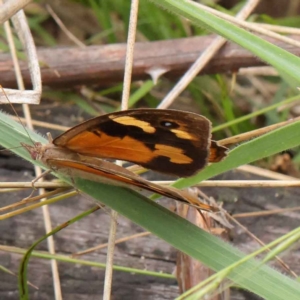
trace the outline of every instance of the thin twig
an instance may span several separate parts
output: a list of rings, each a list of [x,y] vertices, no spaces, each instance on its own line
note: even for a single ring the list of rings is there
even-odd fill
[[[300,121],[300,117],[296,117],[298,118],[290,119],[290,120],[278,123],[268,126],[254,130],[237,135],[227,138],[218,141],[218,144],[224,146],[228,146],[236,144],[245,141],[249,140],[267,133],[292,123]]]
[[[130,95],[130,90],[132,74],[133,58],[136,33],[138,10],[139,0],[132,0],[131,2],[130,19],[129,23],[127,43],[126,54],[125,68],[123,86],[122,97],[121,110],[127,110],[128,108],[128,102]]]
[[[113,270],[114,254],[115,242],[116,238],[117,222],[118,213],[116,211],[112,211],[111,213],[110,222],[109,239],[107,245],[107,252],[106,263],[105,276],[104,285],[103,296],[103,300],[110,300],[111,294],[112,282]]]
[[[34,209],[45,206],[45,205],[52,204],[70,197],[75,195],[78,193],[75,191],[71,191],[73,192],[66,193],[62,195],[46,200],[38,202],[39,203],[32,204],[26,207],[19,209],[13,211],[5,214],[0,215],[0,220],[4,220],[15,216]]]
[[[233,214],[232,217],[235,218],[244,218],[255,217],[259,217],[271,215],[278,214],[283,214],[288,212],[292,212],[299,211],[300,209],[300,207],[292,207],[288,208],[284,208],[272,209],[263,211],[253,212],[241,213]]]
[[[241,188],[251,187],[256,188],[260,187],[263,188],[267,188],[290,187],[299,187],[300,185],[300,181],[299,179],[297,180],[282,180],[284,181],[278,180],[215,180],[203,181],[193,186],[202,187],[220,187]],[[174,183],[174,181],[151,181],[154,183],[162,185],[170,185]]]
[[[72,254],[72,257],[76,257],[90,253],[95,251],[98,250],[105,248],[108,246],[108,243],[105,243],[94,247],[92,247],[83,251],[77,252]],[[115,245],[123,242],[131,240],[135,238],[138,238],[150,235],[152,233],[150,232],[141,232],[143,233],[139,233],[135,234],[122,238],[115,240]]]
[[[70,185],[64,182],[59,182],[61,181],[55,182],[51,182],[41,181],[43,182],[38,182],[34,183],[34,187],[37,188],[43,188],[47,189],[52,188],[66,188],[70,187]],[[32,183],[30,182],[0,182],[0,189],[5,188],[11,188],[32,189]]]
[[[243,187],[266,187],[270,188],[281,187],[295,187],[300,186],[300,180],[297,178],[290,180],[211,180],[203,181],[195,185],[199,187],[238,187],[236,188]],[[25,189],[32,189],[32,184],[29,182],[0,182],[0,189],[6,188]],[[34,185],[37,188],[67,188],[71,186],[66,183],[61,182],[36,182]],[[151,181],[151,182],[162,185],[171,185],[176,181]]]
[[[62,31],[65,33],[68,38],[78,46],[82,48],[84,48],[87,46],[79,40],[76,36],[71,33],[58,16],[53,10],[49,4],[46,4],[46,8],[49,13]]]
[[[269,170],[264,169],[256,166],[248,165],[238,166],[237,170],[253,174],[264,177],[269,178],[276,180],[284,180],[288,181],[299,180],[299,178],[297,178],[290,176],[282,174]]]
[[[300,29],[298,28],[291,27],[268,24],[256,22],[254,24],[265,29],[275,32],[286,34],[300,35]]]
[[[67,191],[63,188],[59,188],[53,191],[44,193],[44,194],[33,197],[23,199],[23,200],[17,202],[10,205],[6,205],[6,206],[0,208],[0,211],[1,213],[8,210],[15,209],[18,207],[26,205],[34,202],[39,201],[44,198],[47,198],[51,196],[56,195],[62,192]]]
[[[66,131],[71,128],[66,126],[55,124],[50,123],[36,120],[32,120],[32,125],[36,125],[35,126],[49,129],[58,130],[64,132]],[[12,119],[19,121],[19,120],[23,122],[24,120],[25,122],[25,118],[20,117],[18,118],[14,116],[11,116]]]
[[[241,68],[239,69],[237,74],[240,75],[247,75],[266,76],[278,76],[279,74],[277,70],[273,67],[269,66],[260,66],[262,67],[257,67]]]

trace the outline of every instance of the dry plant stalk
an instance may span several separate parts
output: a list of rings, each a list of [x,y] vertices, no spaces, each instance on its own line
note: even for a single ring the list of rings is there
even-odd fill
[[[194,259],[182,252],[178,251],[177,253],[176,266],[176,275],[179,286],[180,292],[182,294],[211,276],[215,273],[210,269],[197,260]],[[202,212],[203,216],[195,209],[182,204],[177,204],[176,207],[177,214],[199,227],[215,235],[217,235],[225,239],[228,239],[228,231],[223,227],[221,228],[214,219],[211,218],[209,213]],[[229,288],[223,288],[221,283],[218,289],[218,293],[208,299],[214,300],[229,299],[229,295],[230,291]]]
[[[4,103],[7,104],[7,97],[9,97],[11,103],[28,104],[39,104],[42,90],[41,76],[38,57],[35,45],[23,10],[20,10],[16,15],[12,17],[12,21],[14,25],[16,31],[21,42],[27,58],[28,60],[28,66],[30,74],[33,90],[26,90],[20,89],[16,90],[12,89],[4,89],[6,95],[0,94],[0,103]],[[7,37],[10,45],[14,47],[13,39],[11,34],[8,34]],[[13,60],[17,62],[17,58],[15,48],[11,53]],[[18,63],[15,63],[15,70],[19,75],[21,72]],[[6,29],[10,31],[8,24],[9,23],[5,23]],[[16,78],[20,78],[18,74]]]

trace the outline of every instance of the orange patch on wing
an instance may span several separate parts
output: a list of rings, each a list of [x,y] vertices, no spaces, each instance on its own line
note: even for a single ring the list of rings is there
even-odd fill
[[[228,148],[223,146],[217,145],[219,144],[215,141],[211,141],[210,153],[209,158],[209,162],[219,162],[224,159],[227,155]]]
[[[141,128],[144,132],[151,133],[155,133],[156,129],[149,123],[135,118],[130,116],[114,117],[114,115],[110,116],[110,117],[113,121],[123,125],[131,126],[135,126]]]
[[[174,147],[161,144],[156,144],[155,147],[156,150],[153,152],[157,155],[155,156],[164,156],[170,158],[170,161],[174,163],[183,164],[190,164],[193,160],[189,157],[184,154],[183,153],[184,150],[179,148]]]
[[[109,136],[104,133],[99,131],[99,137],[94,133],[86,131],[75,136],[67,142],[64,146],[73,151],[86,155],[103,158],[120,159],[118,160],[132,161],[143,164],[151,161],[156,157],[161,156],[169,158],[171,162],[179,164],[190,164],[193,160],[184,154],[184,150],[179,148],[174,147],[161,144],[155,144],[155,150],[153,151],[137,140],[130,137],[124,137],[123,139],[116,137]]]
[[[135,139],[128,137],[121,138],[109,136],[104,133],[99,131],[99,136],[91,132],[86,131],[79,134],[74,137],[68,141],[65,145],[65,147],[71,150],[82,154],[92,156],[103,158],[109,158],[129,161],[133,160],[138,163],[144,163],[152,160],[155,154],[147,147],[141,142]]]
[[[177,129],[171,129],[171,132],[175,133],[175,134],[178,138],[190,140],[195,140],[195,139],[192,135],[185,131]]]

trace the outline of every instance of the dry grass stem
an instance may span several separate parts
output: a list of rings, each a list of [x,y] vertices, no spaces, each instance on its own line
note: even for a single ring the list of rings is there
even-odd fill
[[[268,178],[270,178],[276,180],[284,180],[288,181],[299,180],[299,178],[294,177],[282,174],[269,170],[264,169],[256,166],[249,165],[245,165],[237,168],[237,170],[238,170],[256,175],[261,176]]]
[[[5,206],[0,208],[0,211],[1,213],[8,210],[15,209],[18,207],[26,205],[30,203],[36,202],[48,197],[56,195],[62,192],[64,192],[67,190],[62,188],[63,189],[57,189],[53,191],[44,193],[44,194],[33,197],[23,199],[23,200],[17,202],[10,205]]]
[[[228,146],[236,144],[245,141],[249,140],[262,135],[276,129],[284,126],[288,124],[296,122],[300,120],[300,117],[296,117],[298,118],[291,119],[287,121],[282,122],[268,126],[254,130],[237,135],[227,138],[218,141],[218,144],[224,146]]]
[[[19,209],[9,213],[4,214],[0,216],[0,221],[3,220],[10,218],[28,211],[54,203],[65,199],[73,196],[77,194],[78,193],[73,191],[60,196],[55,197],[51,199],[45,200],[35,204],[28,206],[24,208]]]
[[[33,0],[7,0],[9,1],[5,1],[0,7],[0,24],[2,24],[14,15],[32,1]]]
[[[83,43],[72,34],[64,24],[58,16],[53,10],[50,5],[46,4],[46,8],[49,13],[52,17],[61,30],[65,33],[68,38],[78,46],[82,48],[84,48],[87,46]]]
[[[267,30],[268,30],[279,33],[285,34],[289,34],[300,35],[300,30],[299,28],[283,26],[274,25],[270,24],[260,23],[254,23],[254,24]]]
[[[133,58],[134,52],[134,48],[136,36],[136,29],[137,23],[138,9],[139,1],[137,0],[132,0],[131,2],[131,6],[129,23],[127,43],[126,53],[125,66],[122,95],[121,106],[121,110],[127,110],[128,108],[128,103],[130,96],[130,91],[132,76]]]
[[[236,218],[240,218],[257,217],[266,216],[270,215],[279,214],[283,214],[288,212],[292,212],[299,211],[300,209],[300,207],[291,207],[289,208],[282,208],[270,210],[255,212],[240,213],[232,215],[232,217]]]
[[[299,179],[297,180],[248,180],[215,180],[203,181],[195,185],[195,186],[200,187],[229,187],[233,188],[260,187],[270,188],[283,187],[299,187],[300,185],[300,181]],[[151,181],[154,183],[164,185],[170,185],[174,183],[174,181]]]
[[[136,37],[136,33],[138,12],[139,0],[132,0],[131,3],[128,32],[125,65],[125,70],[124,75],[122,96],[121,105],[121,110],[128,110],[128,103],[130,95],[130,91],[132,75],[133,59],[135,41]],[[117,221],[118,213],[112,210],[111,219],[109,237],[107,248],[107,255],[105,277],[103,295],[103,300],[111,300],[111,293],[113,270],[113,263],[115,242],[117,226]]]
[[[100,245],[75,253],[72,254],[72,257],[78,257],[82,255],[88,254],[97,250],[99,250],[107,247],[109,243],[105,243]],[[139,233],[122,238],[115,240],[115,245],[120,243],[128,241],[133,239],[142,237],[146,236],[151,235],[151,232],[141,232],[143,233]]]
[[[238,71],[238,75],[242,75],[246,76],[250,75],[257,76],[277,76],[279,75],[278,71],[274,68],[270,66],[260,66],[262,67],[258,67],[240,68]]]
[[[63,132],[68,130],[70,127],[54,124],[46,122],[36,120],[32,120],[32,125],[36,125],[35,126],[49,129],[58,130]],[[21,117],[17,118],[19,117],[12,116],[12,119],[23,122],[25,121],[25,119]]]
[[[48,182],[44,181],[42,182],[38,182],[34,183],[34,187],[37,188],[46,188],[44,189],[51,188],[66,188],[70,187],[70,185],[64,182]],[[0,189],[5,188],[15,188],[28,189],[28,188],[32,189],[32,183],[30,182],[0,182]]]
[[[9,97],[11,103],[19,103],[23,104],[25,103],[38,104],[40,100],[42,88],[41,83],[41,77],[38,58],[32,36],[29,28],[23,11],[21,10],[12,18],[13,24],[27,56],[31,80],[33,86],[33,90],[25,90],[23,87],[18,90],[8,89],[4,89],[6,95],[0,94],[0,103],[7,103],[7,97]],[[20,68],[17,62],[18,61],[12,35],[10,28],[6,22],[5,27],[8,41],[10,46],[12,58],[14,62],[14,70],[20,75]],[[21,84],[20,80],[21,76],[18,75],[16,76],[19,87]]]

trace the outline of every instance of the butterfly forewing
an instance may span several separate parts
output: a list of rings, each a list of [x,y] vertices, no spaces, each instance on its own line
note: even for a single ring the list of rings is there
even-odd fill
[[[57,138],[52,142],[57,146],[64,147],[81,154],[96,157],[116,159],[132,162],[153,170],[182,177],[191,176],[207,164],[209,157],[209,150],[211,142],[211,124],[209,120],[202,116],[192,113],[173,110],[143,109],[137,109],[118,112],[94,118],[74,127]]]

